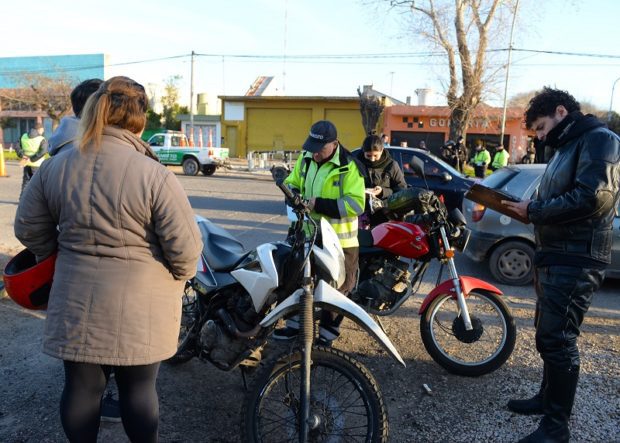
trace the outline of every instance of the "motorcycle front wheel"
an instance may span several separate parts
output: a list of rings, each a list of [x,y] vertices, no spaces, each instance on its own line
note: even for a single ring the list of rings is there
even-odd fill
[[[344,353],[330,348],[313,348],[312,353],[309,432],[308,442],[386,442],[388,438],[388,422],[386,408],[377,383],[372,375],[363,365]],[[262,369],[256,377],[254,385],[249,391],[244,403],[242,418],[242,442],[299,442],[301,353],[297,351],[280,356],[275,363]]]
[[[469,314],[472,322],[473,330],[467,331],[462,320],[456,298],[449,294],[443,294],[434,299],[425,312],[420,321],[420,331],[424,346],[433,359],[450,373],[466,376],[478,376],[492,372],[504,364],[514,349],[516,338],[516,328],[514,320],[505,303],[498,295],[481,291],[472,291],[466,299]]]

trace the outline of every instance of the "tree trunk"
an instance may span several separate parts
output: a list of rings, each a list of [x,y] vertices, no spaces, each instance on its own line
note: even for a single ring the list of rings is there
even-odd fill
[[[464,137],[466,133],[470,118],[470,113],[467,107],[461,104],[458,104],[453,108],[450,119],[450,124],[449,139],[456,141],[460,135]]]

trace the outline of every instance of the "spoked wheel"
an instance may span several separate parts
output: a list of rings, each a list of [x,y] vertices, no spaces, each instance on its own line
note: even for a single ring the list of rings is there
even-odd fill
[[[188,361],[195,355],[194,345],[197,332],[196,329],[198,326],[199,316],[197,295],[190,282],[187,282],[185,288],[182,298],[182,314],[179,334],[177,351],[167,362],[171,364],[180,364]]]
[[[466,300],[473,328],[469,332],[465,327],[461,317],[456,299],[447,294],[440,295],[429,306],[421,319],[420,330],[424,346],[434,360],[448,371],[455,374],[467,376],[479,376],[493,371],[505,363],[514,349],[516,337],[516,325],[505,303],[497,294],[482,292],[470,292]]]
[[[386,442],[388,438],[388,426],[386,409],[376,381],[363,365],[344,353],[330,348],[313,348],[312,353],[309,432],[308,442]],[[244,404],[242,430],[244,442],[299,442],[301,352],[282,355],[272,366],[265,367],[256,377],[255,384],[248,393]]]

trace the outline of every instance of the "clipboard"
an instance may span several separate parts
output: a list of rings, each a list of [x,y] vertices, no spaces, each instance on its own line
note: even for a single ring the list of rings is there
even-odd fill
[[[520,203],[521,199],[509,193],[489,188],[480,184],[476,183],[465,193],[464,197],[491,209],[515,219],[525,224],[531,223],[527,217],[522,217],[501,203],[502,200],[506,200]]]

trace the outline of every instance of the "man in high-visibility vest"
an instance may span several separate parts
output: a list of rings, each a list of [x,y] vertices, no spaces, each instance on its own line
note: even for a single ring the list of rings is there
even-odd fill
[[[475,176],[480,178],[484,178],[486,174],[487,167],[491,161],[490,153],[486,150],[485,146],[480,142],[476,146],[475,150],[476,150],[473,160],[474,166]]]
[[[496,149],[490,168],[493,171],[505,167],[508,163],[508,159],[509,155],[502,145],[499,145]]]
[[[358,216],[362,214],[365,204],[365,188],[362,165],[358,165],[358,161],[338,141],[336,127],[330,121],[322,120],[312,126],[308,137],[303,146],[304,152],[300,155],[292,172],[285,180],[285,184],[300,193],[303,198],[308,201],[312,219],[319,220],[324,217],[335,230],[344,252],[346,279],[339,291],[346,295],[355,287],[358,267],[359,245],[357,236],[358,232]],[[339,327],[343,317],[329,311],[323,311],[319,329],[319,343],[328,346],[339,336]],[[296,338],[299,330],[299,323],[295,318],[287,321],[287,327],[274,331],[273,338],[279,340],[291,340]]]
[[[29,133],[24,133],[20,139],[20,143],[16,150],[17,155],[21,158],[20,164],[23,168],[23,176],[21,192],[23,191],[36,171],[41,165],[44,160],[47,152],[48,146],[47,142],[43,135],[45,128],[38,122],[34,127],[30,129]]]

